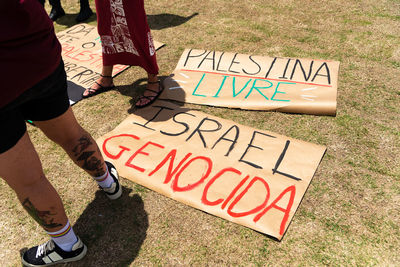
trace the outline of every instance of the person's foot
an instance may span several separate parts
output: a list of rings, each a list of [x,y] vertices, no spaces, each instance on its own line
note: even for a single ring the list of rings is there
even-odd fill
[[[100,75],[100,78],[89,88],[88,88],[83,92],[82,96],[83,98],[87,98],[98,94],[112,89],[115,87],[113,83],[113,79],[112,76],[108,76]]]
[[[105,161],[107,167],[110,174],[114,181],[109,188],[101,188],[106,194],[109,199],[114,200],[119,198],[122,194],[122,189],[119,182],[119,177],[117,171],[115,167],[112,163]]]
[[[81,8],[80,11],[75,20],[77,21],[75,22],[82,22],[90,18],[93,14],[92,9],[91,11],[90,7],[85,7],[87,8]]]
[[[50,12],[49,16],[52,21],[55,21],[59,18],[65,15],[65,12],[62,7],[52,7],[51,11]]]
[[[149,80],[147,86],[147,87],[142,96],[141,95],[135,105],[138,108],[142,108],[147,106],[153,103],[158,97],[162,92],[163,88],[161,82],[157,77],[156,80]]]
[[[78,236],[78,240],[73,246],[71,252],[63,251],[52,239],[43,244],[31,248],[24,253],[22,257],[22,263],[26,266],[34,267],[39,266],[47,266],[56,264],[69,262],[76,261],[82,259],[86,255],[87,249],[86,245],[81,241]]]

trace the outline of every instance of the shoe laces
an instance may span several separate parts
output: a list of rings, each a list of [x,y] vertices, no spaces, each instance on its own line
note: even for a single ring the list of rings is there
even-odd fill
[[[48,241],[38,246],[38,248],[36,254],[36,258],[40,257],[40,256],[44,255],[49,251],[53,250],[55,246],[53,241],[51,240]]]

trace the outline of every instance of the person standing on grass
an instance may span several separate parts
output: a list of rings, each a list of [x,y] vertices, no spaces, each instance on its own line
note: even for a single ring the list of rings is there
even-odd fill
[[[115,167],[110,162],[105,162],[95,141],[77,122],[70,106],[67,91],[66,75],[61,57],[61,46],[55,35],[53,25],[43,8],[37,0],[0,0],[0,71],[5,78],[0,87],[0,175],[15,192],[22,205],[33,219],[48,233],[50,240],[41,245],[30,248],[22,255],[22,263],[27,266],[44,266],[78,260],[85,256],[87,248],[72,229],[59,195],[45,176],[37,153],[28,135],[25,120],[30,119],[45,133],[47,137],[62,147],[73,161],[95,179],[100,187],[110,199],[118,199],[122,193]]]
[[[89,0],[79,0],[80,2],[80,11],[76,18],[75,19],[77,23],[82,22],[90,18],[93,14],[89,4]],[[55,21],[59,18],[65,15],[65,12],[61,4],[61,0],[49,0],[49,2],[52,7],[49,16],[51,20]],[[38,0],[44,7],[45,4],[45,0]]]
[[[148,77],[148,83],[143,95],[139,97],[138,101],[135,106],[141,108],[149,105],[154,102],[161,93],[163,88],[160,81],[157,76],[159,71],[156,59],[156,53],[146,16],[143,0],[95,0],[98,23],[98,32],[101,37],[103,66],[100,78],[89,88],[83,94],[83,98],[87,98],[108,90],[114,88],[112,75],[113,65],[118,64],[139,66],[146,70]]]

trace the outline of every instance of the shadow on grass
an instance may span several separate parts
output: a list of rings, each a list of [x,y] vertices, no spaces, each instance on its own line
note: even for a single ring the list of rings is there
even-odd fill
[[[131,97],[129,101],[131,107],[127,110],[129,114],[135,113],[136,110],[138,110],[135,106],[135,105],[139,99],[139,97],[143,94],[146,89],[147,83],[147,78],[142,78],[133,82],[132,84],[124,85],[117,86],[116,89],[117,90],[123,95]],[[162,84],[164,83],[164,80],[168,77],[166,76],[159,76],[159,78]],[[178,105],[183,105],[183,103],[175,103]],[[156,100],[160,100],[161,98],[160,97]]]
[[[175,27],[185,23],[200,13],[194,13],[187,17],[171,14],[169,14],[147,15],[147,19],[151,30],[159,30],[172,27]],[[68,28],[74,25],[79,23],[74,20],[78,14],[67,14],[57,19],[56,23],[62,25],[67,26]],[[89,23],[97,20],[97,15],[95,12],[89,19],[81,23]]]
[[[88,19],[83,22],[76,22],[76,20],[75,20],[78,15],[78,13],[74,14],[67,14],[61,17],[56,20],[56,23],[60,25],[67,26],[67,28],[69,28],[77,24],[85,23],[89,23],[97,20],[97,16],[95,12],[89,19]]]
[[[74,225],[74,230],[88,247],[87,255],[81,260],[77,262],[71,263],[65,266],[126,266],[133,262],[137,255],[146,237],[146,233],[148,228],[148,218],[142,198],[136,194],[129,194],[133,191],[123,186],[123,193],[121,199],[110,201],[101,190],[97,191],[95,198],[87,207]]]
[[[165,14],[151,15],[147,15],[147,19],[150,27],[153,30],[159,30],[172,27],[175,27],[185,23],[191,19],[199,14],[200,13],[194,13],[187,17],[183,17],[178,15],[163,13]]]

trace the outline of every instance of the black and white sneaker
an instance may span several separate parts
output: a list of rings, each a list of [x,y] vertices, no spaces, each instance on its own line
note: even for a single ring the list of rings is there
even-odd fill
[[[109,172],[112,177],[114,181],[110,187],[108,188],[101,188],[106,194],[109,199],[114,200],[119,198],[122,194],[122,189],[119,182],[119,178],[118,173],[115,167],[112,163],[105,161],[106,164]]]
[[[31,248],[24,253],[22,257],[22,262],[24,266],[36,267],[37,266],[48,266],[56,264],[69,262],[76,261],[82,259],[86,255],[87,249],[86,245],[81,241],[78,236],[78,241],[74,245],[71,252],[67,252],[63,250],[52,240],[50,240],[43,244]]]

